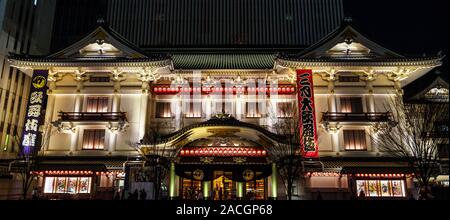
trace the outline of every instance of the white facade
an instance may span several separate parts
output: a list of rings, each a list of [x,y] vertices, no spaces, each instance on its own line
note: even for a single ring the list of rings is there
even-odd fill
[[[236,88],[245,80],[248,86],[252,81],[262,80],[268,82],[278,81],[278,86],[296,87],[295,69],[313,69],[314,96],[319,154],[319,158],[353,158],[364,160],[372,158],[370,163],[375,166],[383,163],[375,159],[387,155],[371,143],[372,128],[384,117],[387,110],[385,106],[391,96],[401,95],[403,86],[441,64],[441,58],[406,58],[379,46],[365,38],[350,26],[346,26],[331,34],[325,42],[321,42],[300,55],[273,59],[274,69],[222,69],[182,70],[174,68],[174,62],[170,57],[150,59],[134,48],[117,39],[103,28],[99,28],[83,40],[52,56],[38,60],[11,57],[12,65],[22,70],[49,69],[49,92],[45,124],[51,128],[46,137],[48,141],[40,152],[47,157],[96,157],[139,156],[140,152],[137,147],[148,131],[157,128],[165,134],[173,133],[191,125],[207,121],[220,113],[229,114],[240,121],[260,126],[270,132],[273,117],[277,118],[277,102],[290,103],[297,110],[297,93],[293,91],[268,97],[228,91],[221,100],[211,94],[198,92],[191,101],[182,95],[160,90],[174,82],[191,82],[198,89],[213,81],[225,83],[230,80]],[[324,161],[326,169],[321,173],[314,173],[296,187],[299,198],[308,198],[305,193],[324,192],[351,192],[350,176],[337,174],[339,168],[327,167]],[[234,131],[237,137],[246,138],[261,145],[266,143],[256,129]],[[185,139],[186,143],[211,136],[208,132],[195,128]],[[183,107],[201,101],[201,111],[188,111]],[[246,104],[264,100],[257,110],[247,108]],[[126,113],[126,122],[120,118],[114,118],[113,113]],[[193,78],[198,73],[200,80],[198,86]],[[404,183],[407,188],[413,187],[408,179]],[[348,42],[348,33],[354,33],[352,41]],[[332,120],[336,115],[343,115],[344,119]],[[334,198],[344,198],[344,195],[334,194]],[[362,120],[352,120],[356,117],[366,117]],[[265,112],[260,107],[274,110]],[[65,120],[61,113],[69,114]],[[325,113],[332,114],[326,120]],[[86,119],[91,113],[94,118]]]

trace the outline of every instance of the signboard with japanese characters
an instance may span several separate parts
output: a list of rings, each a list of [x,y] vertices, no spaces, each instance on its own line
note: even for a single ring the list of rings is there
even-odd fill
[[[314,99],[313,82],[312,76],[313,76],[312,70],[305,70],[297,70],[298,101],[299,117],[300,122],[299,124],[300,128],[299,129],[301,141],[300,142],[303,157],[308,158],[318,158],[317,133],[315,111]]]
[[[34,70],[33,75],[31,80],[31,84],[27,107],[25,115],[25,124],[22,136],[22,154],[25,156],[32,156],[41,148],[42,135],[40,127],[43,126],[45,118],[45,112],[47,101],[47,84],[48,70]]]

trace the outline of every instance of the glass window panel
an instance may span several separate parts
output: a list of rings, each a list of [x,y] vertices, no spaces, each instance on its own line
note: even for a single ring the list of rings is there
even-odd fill
[[[171,103],[169,102],[157,102],[156,105],[156,118],[170,118],[172,117],[171,108]]]
[[[367,195],[366,186],[366,181],[362,180],[358,180],[356,181],[357,189],[358,196],[365,195]]]
[[[78,178],[74,177],[70,177],[68,178],[67,187],[67,193],[76,193],[77,185]]]
[[[363,192],[363,195],[369,197],[405,197],[405,185],[404,180],[356,180],[356,185],[358,197],[362,195],[361,192]]]
[[[383,181],[380,181],[381,192],[381,196],[385,197],[389,197],[391,194],[390,192],[389,181],[385,180],[381,180]]]
[[[251,118],[257,118],[261,117],[261,115],[259,109],[259,104],[256,102],[247,102],[246,105],[246,117]]]
[[[66,186],[67,178],[65,177],[57,177],[56,184],[56,188],[55,192],[58,193],[65,193],[66,191]]]
[[[81,177],[79,183],[79,193],[90,193],[91,179],[91,177]]]
[[[377,181],[375,180],[369,180],[368,183],[368,192],[370,197],[375,197],[379,196],[378,188],[377,185]]]
[[[202,103],[200,102],[187,102],[185,103],[184,104],[184,111],[185,117],[190,118],[201,118],[202,116]]]
[[[341,106],[341,112],[346,113],[359,113],[363,112],[362,103],[362,98],[360,97],[342,97],[340,98]]]
[[[87,97],[86,107],[86,111],[89,112],[107,112],[108,110],[108,97],[95,97],[89,96],[91,97]]]
[[[104,149],[105,134],[105,130],[101,129],[86,129],[85,131],[84,129],[83,140],[83,149]]]
[[[350,150],[348,151],[355,150],[367,150],[366,137],[365,130],[344,130],[343,133],[344,138],[344,142],[345,150]]]
[[[44,188],[44,193],[53,193],[54,191],[54,182],[55,178],[53,177],[45,177]]]
[[[404,193],[403,185],[403,181],[399,180],[392,180],[392,195],[395,197],[400,197],[405,196]]]

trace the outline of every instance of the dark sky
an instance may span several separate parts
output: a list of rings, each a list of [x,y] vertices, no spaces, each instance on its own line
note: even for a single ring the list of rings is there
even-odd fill
[[[424,53],[431,54],[435,54],[439,51],[443,51],[447,57],[444,62],[445,67],[441,70],[448,76],[449,36],[449,0],[348,0],[344,0],[344,4],[346,15],[353,17],[353,22],[360,31],[372,40],[387,48],[404,55],[420,55]]]

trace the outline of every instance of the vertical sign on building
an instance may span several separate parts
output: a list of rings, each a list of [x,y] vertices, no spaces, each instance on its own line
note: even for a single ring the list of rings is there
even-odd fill
[[[31,85],[30,90],[27,107],[25,115],[25,124],[22,136],[22,154],[25,156],[32,156],[41,148],[42,134],[40,131],[40,127],[44,124],[45,117],[45,113],[47,101],[47,84],[48,70],[34,70],[31,81]]]
[[[302,155],[306,158],[318,158],[317,133],[314,101],[313,82],[313,75],[312,70],[309,69],[305,70],[297,70],[297,76],[298,98],[299,119],[300,144]]]

